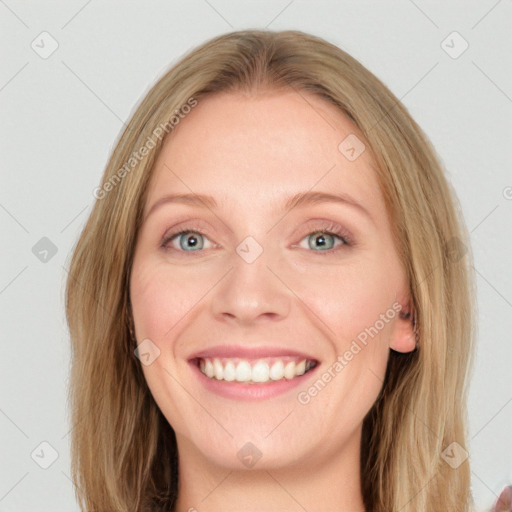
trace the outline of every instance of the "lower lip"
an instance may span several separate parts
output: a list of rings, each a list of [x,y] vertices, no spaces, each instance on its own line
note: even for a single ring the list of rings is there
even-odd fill
[[[319,364],[301,376],[294,377],[293,379],[282,379],[278,381],[269,381],[265,383],[247,384],[234,381],[229,382],[210,378],[203,374],[195,362],[191,360],[190,365],[202,384],[207,390],[223,397],[238,400],[260,400],[272,398],[279,395],[287,393],[305,382],[318,368]]]

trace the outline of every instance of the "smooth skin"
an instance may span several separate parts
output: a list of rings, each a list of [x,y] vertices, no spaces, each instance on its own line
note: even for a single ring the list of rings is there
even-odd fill
[[[364,511],[359,471],[362,422],[382,388],[390,349],[406,353],[416,348],[411,319],[396,314],[368,342],[307,404],[299,403],[298,392],[306,391],[346,352],[360,333],[372,326],[398,303],[403,313],[410,307],[409,287],[392,239],[391,226],[368,147],[352,162],[337,148],[350,133],[365,141],[353,123],[328,102],[308,93],[280,90],[254,94],[222,93],[202,99],[168,137],[156,162],[134,254],[130,290],[137,340],[151,339],[161,354],[142,370],[153,397],[176,433],[179,455],[179,494],[177,510],[237,511]],[[320,364],[293,390],[265,400],[234,400],[209,392],[188,360],[197,352],[223,344],[297,350],[313,356]],[[304,191],[342,195],[359,204],[324,202],[285,208],[288,198]],[[156,203],[168,194],[208,194],[216,200],[218,207],[170,202]],[[264,251],[250,264],[235,249],[250,236]],[[262,457],[249,469],[236,454],[251,442]],[[332,231],[333,224],[342,227],[341,234],[319,236],[317,231]],[[180,229],[194,232],[172,237]]]

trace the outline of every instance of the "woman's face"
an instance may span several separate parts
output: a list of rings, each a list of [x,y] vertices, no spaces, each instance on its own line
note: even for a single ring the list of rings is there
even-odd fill
[[[398,315],[408,307],[408,285],[392,240],[391,227],[370,154],[358,129],[334,107],[318,97],[302,92],[274,92],[252,96],[224,93],[201,100],[166,140],[154,168],[135,251],[130,288],[136,333],[143,371],[153,397],[176,433],[180,455],[229,468],[253,467],[264,468],[321,464],[338,453],[358,458],[362,422],[382,387],[390,348],[407,353],[415,347],[410,321]]]

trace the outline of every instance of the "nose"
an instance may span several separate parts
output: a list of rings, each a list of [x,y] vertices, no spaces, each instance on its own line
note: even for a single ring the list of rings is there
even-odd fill
[[[224,322],[230,322],[234,324],[247,325],[266,320],[278,321],[288,317],[293,293],[286,285],[286,279],[279,275],[278,265],[270,256],[268,251],[264,251],[253,261],[245,259],[236,252],[233,256],[229,271],[215,288],[211,309],[215,318]]]

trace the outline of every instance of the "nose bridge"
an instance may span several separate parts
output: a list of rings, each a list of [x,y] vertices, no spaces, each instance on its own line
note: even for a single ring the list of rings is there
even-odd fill
[[[254,237],[248,236],[237,246],[230,262],[231,269],[222,281],[213,300],[213,315],[233,317],[243,322],[251,321],[261,316],[270,316],[277,319],[287,317],[290,307],[290,292],[274,274],[277,263],[277,258],[273,258],[273,251],[259,243]]]

